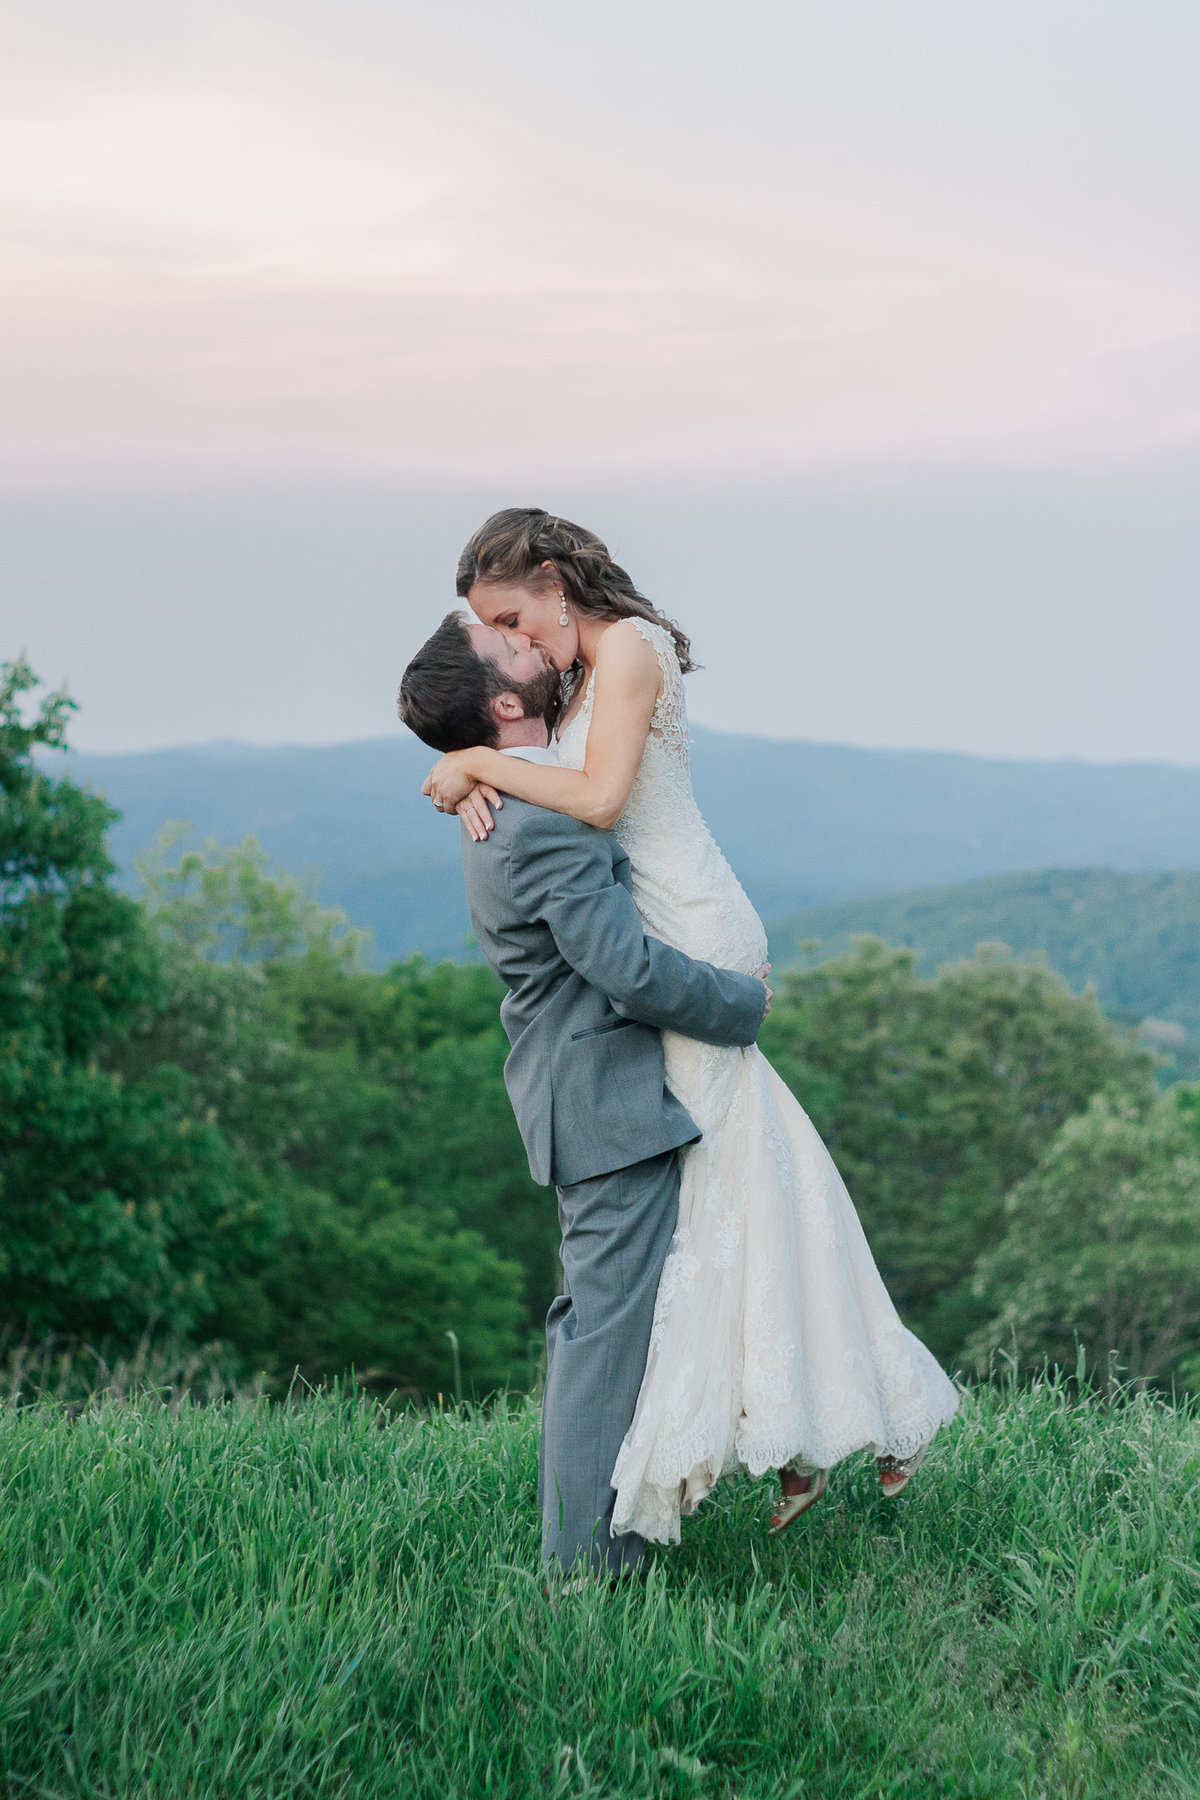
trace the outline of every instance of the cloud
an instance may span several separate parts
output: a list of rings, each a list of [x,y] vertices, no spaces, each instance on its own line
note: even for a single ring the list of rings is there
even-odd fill
[[[225,71],[208,38],[192,69],[164,55],[57,73],[37,57],[11,81],[0,133],[0,230],[7,273],[0,304],[0,480],[214,470],[461,473],[734,463],[807,464],[830,459],[955,453],[1052,460],[1175,442],[1195,432],[1195,408],[1150,371],[1200,327],[1200,281],[1147,264],[1116,266],[917,194],[901,204],[887,184],[842,183],[776,162],[677,152],[601,132],[585,108],[574,130],[499,79],[491,93],[414,53],[384,72],[332,50],[322,79],[319,34],[273,34],[261,11],[227,17],[251,49]]]

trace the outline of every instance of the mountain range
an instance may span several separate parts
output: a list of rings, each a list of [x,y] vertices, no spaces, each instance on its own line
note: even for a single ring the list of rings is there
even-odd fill
[[[1159,945],[1164,989],[1149,1010],[1176,1018],[1197,884],[1159,872],[1200,870],[1200,769],[1167,765],[999,761],[938,752],[871,750],[733,735],[696,727],[692,737],[696,794],[718,840],[773,932],[778,958],[814,936],[830,951],[860,929],[915,943],[937,960],[970,948],[969,939],[1001,937],[1020,949],[1045,949],[1074,981],[1101,967],[1116,1004],[1126,991],[1113,973],[1122,942],[1137,934],[1139,964]],[[230,843],[254,833],[277,864],[310,876],[322,897],[374,932],[375,959],[382,962],[419,950],[433,958],[468,954],[457,825],[435,814],[418,790],[433,756],[419,741],[400,733],[391,738],[319,747],[257,747],[232,742],[122,755],[68,754],[73,775],[106,795],[123,816],[110,833],[114,857],[132,885],[135,860],[167,819],[188,821],[196,835]],[[1091,934],[1108,909],[1111,929],[1107,949],[1072,961],[1070,922]],[[1156,878],[1150,882],[1071,889],[1067,871],[1105,871]],[[927,890],[961,887],[940,911]],[[988,877],[1017,875],[1020,882],[989,886]]]
[[[776,966],[823,960],[847,949],[857,934],[869,934],[916,951],[918,969],[925,973],[969,955],[980,943],[1003,943],[1022,956],[1040,952],[1078,991],[1092,984],[1109,1012],[1130,1022],[1149,1018],[1154,1024],[1147,1034],[1156,1047],[1179,1060],[1188,1044],[1200,1047],[1200,871],[1136,874],[1103,870],[1045,870],[810,909],[774,923],[770,945]]]

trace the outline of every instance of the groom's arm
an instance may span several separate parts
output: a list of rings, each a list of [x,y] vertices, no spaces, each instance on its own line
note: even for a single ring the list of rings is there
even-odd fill
[[[764,1014],[767,996],[765,984],[757,978],[696,961],[645,933],[631,894],[614,876],[611,838],[596,829],[547,810],[533,809],[510,845],[509,875],[512,900],[524,918],[540,918],[549,928],[565,960],[589,983],[604,992],[617,1012],[639,1022],[720,1045],[753,1044]]]

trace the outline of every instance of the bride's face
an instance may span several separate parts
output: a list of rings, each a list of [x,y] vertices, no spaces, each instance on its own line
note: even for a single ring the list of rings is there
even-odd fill
[[[525,638],[561,672],[571,667],[577,657],[579,640],[574,618],[565,627],[559,622],[563,611],[559,584],[550,579],[535,586],[477,583],[469,591],[466,599],[480,622],[506,635]]]

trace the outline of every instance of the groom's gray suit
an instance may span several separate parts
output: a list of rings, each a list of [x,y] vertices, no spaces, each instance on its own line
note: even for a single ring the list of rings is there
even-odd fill
[[[479,948],[509,990],[500,1010],[512,1046],[504,1074],[535,1182],[557,1184],[565,1291],[549,1308],[539,1481],[544,1557],[567,1567],[579,1559],[615,1574],[638,1565],[643,1551],[639,1536],[610,1537],[613,1465],[632,1417],[646,1361],[655,1295],[678,1215],[678,1148],[700,1137],[696,1124],[665,1085],[661,1027],[721,1045],[750,1045],[757,1035],[767,999],[761,980],[694,961],[646,934],[632,899],[629,861],[610,834],[507,796],[489,839],[477,843],[462,829],[468,909]]]

